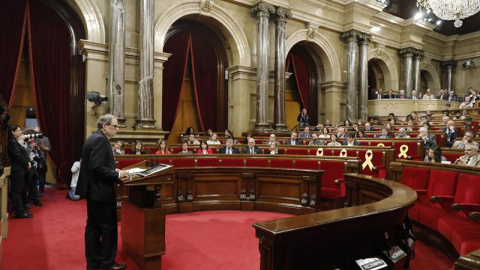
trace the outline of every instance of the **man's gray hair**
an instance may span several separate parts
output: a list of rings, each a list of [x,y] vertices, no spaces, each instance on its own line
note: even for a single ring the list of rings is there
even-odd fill
[[[229,138],[225,141],[228,142],[232,142],[233,144],[233,139]]]
[[[112,121],[113,118],[115,118],[115,116],[111,114],[107,114],[100,117],[97,122],[97,129],[102,129],[104,122],[106,125],[110,125]]]
[[[479,146],[477,144],[473,143],[466,143],[465,146],[471,146],[471,150],[475,152],[478,152],[479,148]]]

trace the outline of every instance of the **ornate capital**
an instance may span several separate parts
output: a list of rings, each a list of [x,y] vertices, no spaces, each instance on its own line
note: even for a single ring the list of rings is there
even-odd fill
[[[256,6],[252,8],[252,12],[256,14],[257,17],[270,17],[270,14],[274,14],[275,12],[275,7],[272,5],[261,2]]]
[[[204,12],[210,12],[213,7],[214,3],[214,0],[201,0],[200,3],[200,9]]]
[[[292,17],[292,14],[290,10],[289,9],[281,8],[283,7],[278,7],[276,10],[276,16],[277,14],[276,20],[279,21],[286,21],[287,19]]]
[[[421,60],[424,56],[424,51],[422,50],[415,50],[414,52],[414,56],[415,60]]]
[[[457,61],[449,60],[451,61],[445,61],[441,63],[441,66],[445,68],[452,67],[452,68],[457,66]]]
[[[415,48],[411,47],[403,49],[402,48],[399,52],[399,54],[403,56],[405,58],[412,58],[414,54],[415,54],[417,50]]]
[[[341,37],[345,40],[349,42],[358,42],[359,38],[363,35],[362,34],[360,31],[356,30],[351,30],[351,31],[343,33]]]
[[[368,45],[371,41],[372,43],[372,35],[364,33],[360,33],[362,34],[359,37],[359,43],[362,45]]]

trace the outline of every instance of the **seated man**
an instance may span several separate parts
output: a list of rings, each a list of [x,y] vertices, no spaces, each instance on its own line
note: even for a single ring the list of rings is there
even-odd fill
[[[400,91],[399,89],[399,94],[397,98],[402,99],[407,99],[407,97],[405,93],[405,90],[401,89]]]
[[[188,141],[187,141],[189,145],[198,145],[201,143],[196,139],[194,134],[190,134],[188,138]]]
[[[375,130],[372,126],[371,128],[371,124],[368,122],[366,122],[364,127],[365,127],[364,131],[375,131]]]
[[[188,142],[184,141],[181,146],[182,147],[182,151],[181,149],[178,154],[192,154],[192,150],[191,152],[188,148]]]
[[[417,138],[422,140],[424,144],[424,147],[425,151],[429,150],[429,149],[434,147],[437,146],[436,138],[434,134],[430,134],[428,133],[428,129],[425,127],[421,127],[419,130],[420,133],[419,134],[417,137]]]
[[[317,145],[315,146],[323,145],[325,144],[323,140],[321,140],[318,138],[318,134],[314,133],[313,134],[312,140],[311,140],[308,145]]]
[[[248,145],[242,149],[242,154],[262,154],[262,150],[255,145],[255,140],[253,138],[249,138],[248,141]]]
[[[299,123],[299,127],[304,127],[309,126],[309,117],[307,113],[307,111],[304,107],[304,109],[302,109],[297,118],[297,122]]]
[[[458,136],[458,131],[454,126],[454,122],[453,120],[449,120],[446,125],[446,126],[443,130],[446,134],[447,135],[447,139],[446,146],[450,148],[452,147],[455,140]]]
[[[412,96],[408,99],[418,100],[419,98],[417,94],[417,91],[416,90],[412,90],[411,95]]]
[[[269,139],[266,144],[270,145],[271,144],[275,143],[279,144],[279,143],[276,139],[276,135],[272,133],[271,135],[270,133]]]
[[[465,145],[469,143],[476,144],[478,147],[478,143],[472,140],[475,138],[473,131],[466,131],[464,136],[462,140],[458,140],[454,142],[452,148],[455,149],[465,149]]]
[[[375,134],[375,138],[391,138],[391,134],[390,136],[388,128],[384,127],[381,128],[381,133],[376,135]]]
[[[455,164],[464,166],[479,167],[480,167],[480,158],[478,152],[479,146],[471,143],[469,143],[465,145],[465,155],[458,158],[454,163]]]
[[[355,138],[355,134],[353,133],[349,133],[347,137],[347,140],[342,142],[342,145],[347,146],[359,146],[360,144],[360,142],[356,141]]]
[[[286,140],[285,144],[288,145],[302,145],[301,140],[297,139],[297,134],[296,132],[292,132],[291,137],[291,139],[287,140]]]
[[[221,154],[239,154],[239,150],[238,149],[233,147],[233,139],[229,138],[226,141],[226,145],[220,149],[219,150],[218,152]]]
[[[308,138],[312,137],[312,134],[310,133],[310,129],[307,125],[304,129],[304,132],[302,134],[301,133],[299,137],[303,137]]]
[[[347,134],[345,132],[345,128],[343,127],[339,127],[337,131],[337,138],[346,138],[347,136]]]

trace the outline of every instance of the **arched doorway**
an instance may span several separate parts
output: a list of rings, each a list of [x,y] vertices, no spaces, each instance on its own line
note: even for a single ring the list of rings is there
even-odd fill
[[[82,21],[71,7],[63,1],[49,0],[10,1],[3,11],[7,14],[1,14],[2,19],[12,16],[20,18],[17,25],[13,25],[18,21],[9,20],[10,27],[2,28],[0,36],[14,36],[6,31],[20,31],[22,39],[15,40],[6,38],[6,42],[17,45],[15,57],[22,59],[21,63],[16,61],[12,64],[5,64],[3,56],[12,53],[9,47],[1,46],[2,61],[7,69],[13,69],[12,88],[2,89],[2,96],[10,101],[11,110],[15,123],[26,127],[26,108],[33,107],[36,115],[37,124],[48,137],[52,146],[52,150],[49,155],[52,162],[47,179],[51,181],[58,180],[57,186],[68,186],[72,175],[70,169],[73,163],[80,157],[85,133],[84,119],[85,111],[84,102],[78,102],[85,99],[85,67],[77,48],[80,39],[85,39],[85,33]]]
[[[206,26],[192,20],[184,19],[178,21],[171,26],[166,38],[164,52],[173,54],[165,64],[164,77],[169,78],[163,82],[162,126],[164,130],[170,130],[172,134],[177,134],[191,126],[197,131],[205,132],[208,128],[216,131],[225,129],[227,118],[228,92],[224,74],[227,61],[225,50],[216,33]],[[169,142],[176,142],[176,136],[169,136]]]
[[[385,90],[385,80],[382,69],[380,65],[380,60],[378,59],[373,59],[368,62],[368,99],[373,99],[375,95],[375,91],[379,89],[381,89]]]
[[[286,71],[291,73],[286,84],[285,102],[286,110],[286,123],[288,127],[292,128],[297,125],[297,117],[301,109],[306,108],[310,117],[310,125],[315,125],[318,121],[318,97],[317,88],[319,79],[318,76],[317,66],[314,60],[313,52],[301,42],[292,47],[287,56],[286,63]]]

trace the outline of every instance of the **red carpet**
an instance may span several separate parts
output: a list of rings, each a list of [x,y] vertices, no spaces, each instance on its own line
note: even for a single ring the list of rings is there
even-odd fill
[[[162,270],[205,269],[259,269],[259,262],[258,241],[254,235],[254,230],[251,224],[260,221],[280,218],[289,216],[284,214],[260,212],[222,211],[200,212],[167,216],[166,243],[167,248],[166,254],[162,259]],[[3,239],[3,263],[1,269],[10,270],[22,270],[27,269],[44,270],[69,269],[67,270],[85,269],[84,248],[83,236],[86,217],[86,201],[73,202],[65,199],[66,190],[47,189],[42,200],[44,207],[33,207],[34,219],[9,219],[9,234],[7,239]],[[438,269],[449,269],[453,264],[446,256],[421,242],[417,242],[416,250],[417,256],[411,265],[411,270]],[[138,269],[121,253],[121,238],[119,244],[118,262],[127,262],[129,269]]]

